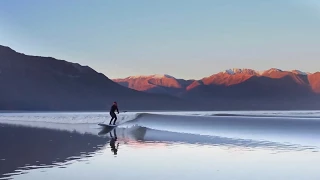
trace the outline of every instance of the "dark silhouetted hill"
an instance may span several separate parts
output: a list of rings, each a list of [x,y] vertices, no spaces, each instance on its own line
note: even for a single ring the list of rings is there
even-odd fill
[[[120,109],[135,109],[150,109],[154,110],[171,109],[190,109],[191,105],[178,98],[174,98],[167,95],[155,94],[146,93],[126,88],[114,82],[101,73],[99,73],[87,66],[82,66],[78,64],[56,59],[49,57],[32,56],[19,53],[8,47],[0,46],[0,109],[3,110],[104,110],[108,111],[113,101],[117,101]]]

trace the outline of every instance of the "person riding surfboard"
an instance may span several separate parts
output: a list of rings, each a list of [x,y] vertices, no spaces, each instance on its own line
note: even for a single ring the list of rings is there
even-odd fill
[[[115,111],[117,111],[119,115],[118,105],[117,107],[117,102],[114,102],[112,106],[111,105],[110,113],[111,117],[112,117],[109,123],[110,126],[112,122],[114,119],[113,125],[115,125],[117,118],[116,113],[115,115]]]

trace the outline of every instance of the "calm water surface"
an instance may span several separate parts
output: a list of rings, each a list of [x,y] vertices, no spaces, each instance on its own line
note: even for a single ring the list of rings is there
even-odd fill
[[[306,121],[312,124],[312,128],[308,131],[311,126],[305,125],[297,132],[292,124],[296,124],[301,127],[300,121],[290,121],[287,127],[292,129],[285,128],[284,132],[293,136],[288,137],[278,132],[287,121],[275,125],[279,130],[273,131],[274,122],[266,124],[260,118],[260,122],[265,128],[264,133],[254,134],[260,132],[259,127],[251,124],[250,129],[256,130],[250,136],[259,138],[250,138],[242,126],[236,125],[238,121],[228,126],[233,133],[227,133],[229,129],[224,129],[225,135],[214,136],[214,126],[212,132],[204,128],[203,133],[196,133],[200,129],[192,128],[187,128],[188,121],[184,116],[183,125],[171,125],[172,129],[166,127],[167,123],[152,123],[149,118],[140,119],[138,123],[128,124],[112,130],[95,126],[95,124],[79,124],[71,126],[65,125],[48,123],[44,125],[33,122],[29,125],[21,123],[0,123],[0,137],[1,141],[0,160],[0,179],[20,179],[24,180],[57,179],[115,179],[119,180],[126,179],[183,179],[187,180],[202,179],[257,179],[261,180],[278,179],[302,180],[300,179],[316,180],[320,179],[319,163],[320,159],[319,132],[317,128],[318,121]],[[201,119],[208,129],[211,125],[207,119]],[[223,129],[224,125],[216,122],[216,126]],[[175,123],[179,122],[178,117],[173,117],[176,119]],[[248,124],[248,119],[241,121]],[[184,127],[185,132],[182,131],[180,127]],[[232,136],[237,133],[237,137]]]

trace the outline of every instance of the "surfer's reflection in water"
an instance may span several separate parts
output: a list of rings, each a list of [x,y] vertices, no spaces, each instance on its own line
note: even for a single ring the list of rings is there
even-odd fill
[[[111,151],[115,154],[113,155],[117,155],[119,144],[117,141],[116,129],[115,131],[115,129],[113,130],[114,134],[114,138],[112,135],[112,130],[110,133],[111,141],[110,139],[110,143]],[[117,146],[116,144],[117,142]]]

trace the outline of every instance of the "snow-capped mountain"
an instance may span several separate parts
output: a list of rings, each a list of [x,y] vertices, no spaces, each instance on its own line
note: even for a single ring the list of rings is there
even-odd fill
[[[307,72],[303,72],[299,70],[293,70],[292,73],[297,74],[304,75],[308,75],[312,73]]]
[[[307,75],[312,73],[310,73],[305,72],[298,70],[286,71],[280,70],[282,69],[272,68],[268,70],[261,71],[257,71],[257,70],[242,68],[244,69],[239,68],[235,68],[231,69],[228,69],[223,72],[231,75],[240,74],[257,75],[259,75],[268,74],[276,72],[291,72],[295,74],[303,75]]]
[[[188,80],[184,80],[178,79],[170,75],[166,74],[156,74],[152,75],[144,75],[130,76],[126,78],[120,79],[113,79],[113,81],[123,86],[140,91],[150,92],[157,93],[167,93],[171,94],[172,92],[176,93],[180,91],[181,90],[183,90],[190,84]]]
[[[130,76],[126,78],[131,79],[146,78],[155,78],[159,79],[164,78],[171,78],[175,79],[174,77],[167,74],[156,74],[152,75],[142,75]]]
[[[230,75],[241,74],[257,75],[261,74],[257,71],[250,69],[246,69],[235,68],[226,70],[225,71],[224,73],[226,73]]]

